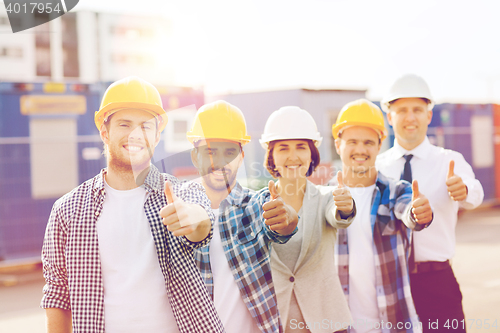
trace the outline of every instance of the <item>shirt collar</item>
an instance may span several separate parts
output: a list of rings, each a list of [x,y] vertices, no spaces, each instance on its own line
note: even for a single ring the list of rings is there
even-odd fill
[[[163,192],[165,186],[165,182],[166,180],[162,174],[159,171],[153,164],[150,164],[150,169],[146,178],[144,182],[145,187],[148,192],[152,191],[155,192],[159,191]]]
[[[94,182],[92,187],[92,191],[94,195],[94,196],[98,196],[99,194],[104,193],[104,188],[105,190],[104,183],[104,176],[106,172],[106,168],[103,168],[98,175],[94,178]]]
[[[425,159],[427,156],[429,151],[429,147],[431,146],[430,142],[427,136],[426,136],[423,142],[412,150],[407,150],[400,145],[397,140],[396,138],[394,142],[395,156],[396,158],[400,158],[404,156],[404,155],[411,154],[415,157],[419,158],[420,159]]]
[[[232,206],[233,205],[238,206],[242,206],[243,201],[246,196],[245,189],[238,183],[240,182],[236,182],[235,186],[233,188],[226,198],[223,200],[220,206],[226,201],[226,205]]]

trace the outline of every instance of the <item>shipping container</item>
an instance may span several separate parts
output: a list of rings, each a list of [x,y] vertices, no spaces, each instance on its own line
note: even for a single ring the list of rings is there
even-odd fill
[[[39,257],[45,229],[51,208],[56,199],[63,195],[100,170],[105,163],[101,155],[102,143],[93,122],[93,112],[99,105],[101,86],[95,85],[52,83],[22,83],[0,82],[0,257],[4,260],[30,259]]]
[[[103,155],[103,145],[94,122],[94,112],[98,110],[103,93],[110,83],[84,84],[50,83],[22,83],[0,82],[0,262],[10,262],[14,260],[39,260],[44,233],[51,209],[57,199],[83,182],[95,176],[107,164]],[[159,88],[163,104],[169,116],[169,122],[155,151],[153,162],[163,171],[189,178],[193,172],[188,151],[190,147],[185,144],[188,122],[193,118],[196,111],[205,102],[202,90],[178,87]]]
[[[433,119],[429,127],[428,133],[434,144],[460,152],[472,167],[476,177],[481,182],[485,194],[484,199],[485,203],[495,201],[497,198],[495,186],[495,148],[494,143],[493,104],[454,104],[447,103],[434,106]]]

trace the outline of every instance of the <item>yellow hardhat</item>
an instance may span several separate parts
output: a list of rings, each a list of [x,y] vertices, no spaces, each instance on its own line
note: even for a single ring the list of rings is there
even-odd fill
[[[344,106],[338,115],[336,123],[332,127],[332,133],[335,139],[337,139],[342,130],[348,127],[355,126],[362,126],[374,129],[379,135],[382,142],[387,136],[387,131],[385,127],[383,114],[379,107],[373,103],[365,99],[359,99],[349,103]]]
[[[205,105],[200,108],[196,114],[191,130],[187,132],[187,137],[190,142],[193,143],[199,140],[214,139],[219,139],[237,142],[243,145],[249,142],[251,138],[247,133],[246,122],[242,112],[239,108],[225,101],[220,100]]]
[[[168,118],[162,104],[161,98],[157,89],[152,84],[135,76],[131,76],[117,81],[110,85],[104,94],[99,111],[95,112],[94,120],[97,127],[100,131],[102,125],[107,119],[111,115],[116,112],[123,109],[138,109],[146,111],[154,115],[159,121],[159,130],[162,131],[168,122]]]

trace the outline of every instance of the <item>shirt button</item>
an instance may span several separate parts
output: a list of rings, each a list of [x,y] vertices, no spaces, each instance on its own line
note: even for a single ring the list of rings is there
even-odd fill
[[[289,278],[290,282],[294,282],[295,280],[293,276]]]
[[[95,213],[95,216],[99,216],[99,212],[97,210]]]
[[[254,237],[254,232],[252,231],[250,235],[253,237]]]

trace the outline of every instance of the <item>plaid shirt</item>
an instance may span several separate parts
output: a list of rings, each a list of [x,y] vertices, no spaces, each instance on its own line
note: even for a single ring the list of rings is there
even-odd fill
[[[381,327],[382,332],[421,332],[418,319],[411,294],[407,261],[409,257],[411,228],[417,231],[423,229],[423,225],[416,224],[411,213],[410,206],[412,195],[411,184],[405,181],[397,181],[390,179],[379,173],[372,199],[372,203],[370,215],[373,235],[377,301],[379,309],[380,319],[385,325]],[[349,295],[349,252],[347,230],[338,229],[338,243],[336,247],[338,251],[336,261],[342,286],[347,299]],[[387,323],[391,323],[392,329],[389,329]]]
[[[283,331],[279,317],[275,292],[271,274],[270,258],[271,242],[286,243],[295,232],[288,236],[283,236],[273,231],[264,223],[262,205],[269,200],[270,195],[267,189],[256,192],[242,187],[238,182],[231,192],[221,203],[219,207],[220,214],[219,221],[221,240],[226,257],[234,278],[240,290],[241,296],[252,316],[256,321],[261,331],[269,333]],[[213,277],[210,264],[209,248],[205,247],[195,250],[195,259],[209,292],[213,296]]]
[[[41,304],[41,308],[59,308],[72,311],[73,333],[99,333],[105,331],[104,314],[104,293],[96,227],[96,223],[102,210],[106,195],[103,180],[105,168],[100,174],[84,183],[58,200],[54,205],[48,223],[42,250],[42,259],[46,283]],[[152,165],[144,184],[147,194],[144,209],[151,228],[158,256],[159,263],[166,282],[166,289],[179,330],[183,333],[202,332],[224,332],[222,325],[193,260],[193,249],[208,244],[212,234],[200,243],[192,243],[186,237],[174,237],[163,224],[159,212],[167,203],[163,190],[165,181],[169,180],[173,185],[174,193],[186,202],[199,204],[205,208],[213,221],[214,217],[210,207],[210,203],[201,185],[188,182],[181,182],[173,176],[162,174]]]

